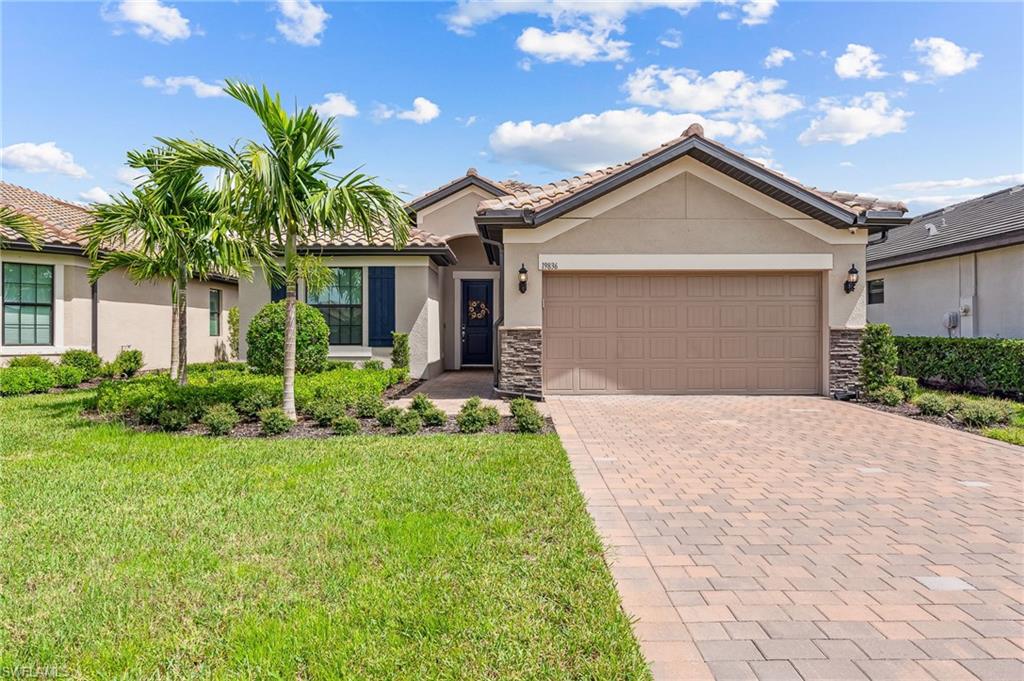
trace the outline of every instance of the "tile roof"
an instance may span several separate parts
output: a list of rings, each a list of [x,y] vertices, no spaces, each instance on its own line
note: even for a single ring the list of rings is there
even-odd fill
[[[869,264],[897,258],[904,262],[927,260],[934,249],[951,248],[980,239],[1019,236],[1024,242],[1024,183],[914,217],[909,225],[892,231],[886,242],[868,246],[866,259]]]
[[[695,136],[753,164],[783,180],[804,189],[837,206],[856,213],[862,213],[868,210],[889,210],[905,212],[907,207],[901,202],[886,201],[873,197],[843,192],[828,192],[804,185],[703,135],[703,128],[698,124],[693,124],[681,136],[644,153],[637,158],[617,165],[599,169],[538,187],[523,189],[517,188],[507,196],[484,201],[478,206],[478,214],[502,210],[529,210],[535,212],[554,206],[584,190],[598,185],[605,181],[626,171],[651,157],[678,145]]]
[[[409,201],[405,205],[407,210],[414,211],[429,205],[461,190],[469,186],[479,186],[491,193],[502,195],[512,193],[506,183],[514,181],[499,182],[480,175],[476,169],[470,166],[464,174]],[[533,186],[523,183],[516,183],[523,186]]]
[[[380,226],[369,239],[360,228],[350,227],[342,231],[338,236],[322,237],[301,245],[302,248],[310,249],[320,247],[362,248],[393,247],[394,243],[390,229]],[[416,248],[447,248],[447,243],[443,238],[430,232],[410,227],[407,247]]]
[[[48,245],[82,247],[86,245],[87,240],[79,234],[79,230],[92,222],[92,217],[85,206],[65,201],[24,187],[5,182],[0,182],[0,205],[10,208],[17,212],[34,218],[43,226],[43,244]],[[6,242],[12,243],[25,242],[16,238],[12,231],[0,228],[0,234]]]

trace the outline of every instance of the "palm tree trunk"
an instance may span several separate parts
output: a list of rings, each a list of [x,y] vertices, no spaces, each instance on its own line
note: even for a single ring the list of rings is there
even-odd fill
[[[295,253],[296,247],[294,230],[288,229],[285,250],[285,265],[286,283],[284,343],[283,382],[283,409],[286,415],[293,420],[297,419],[294,396],[294,387],[296,364],[296,317],[297,279],[295,271]]]
[[[171,321],[170,348],[171,355],[170,360],[170,376],[177,379],[178,369],[178,354],[179,350],[178,335],[178,305],[177,282],[172,280],[171,287],[172,308],[171,306],[172,317]]]
[[[185,385],[187,381],[187,294],[188,278],[184,266],[179,270],[178,287],[178,380],[179,385]]]

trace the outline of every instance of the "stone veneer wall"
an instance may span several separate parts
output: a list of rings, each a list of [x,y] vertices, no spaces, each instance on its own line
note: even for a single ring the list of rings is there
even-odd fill
[[[540,327],[524,327],[512,328],[500,327],[499,332],[500,342],[501,366],[498,389],[507,393],[539,396],[542,391],[542,333]]]
[[[860,350],[860,344],[864,329],[831,329],[829,336],[829,395],[846,391],[856,392],[859,387],[859,375],[861,355]]]

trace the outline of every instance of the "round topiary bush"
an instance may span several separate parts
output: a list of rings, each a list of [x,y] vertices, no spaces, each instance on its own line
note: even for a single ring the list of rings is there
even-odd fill
[[[267,304],[254,316],[249,325],[246,337],[248,348],[247,361],[251,368],[258,373],[279,375],[283,373],[284,353],[285,301]],[[296,373],[313,373],[321,371],[326,367],[329,345],[329,329],[323,316],[318,310],[302,302],[296,302]]]

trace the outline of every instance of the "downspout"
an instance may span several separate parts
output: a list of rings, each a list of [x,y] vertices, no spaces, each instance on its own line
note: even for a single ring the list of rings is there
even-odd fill
[[[91,285],[91,352],[98,354],[98,306],[99,302],[98,285],[98,281],[94,281]]]
[[[485,229],[477,229],[481,242],[495,248],[498,255],[499,273],[499,297],[501,314],[495,320],[492,334],[493,380],[493,387],[497,392],[501,367],[500,342],[500,328],[503,323],[505,311],[504,285],[505,273],[504,243],[485,237]]]

